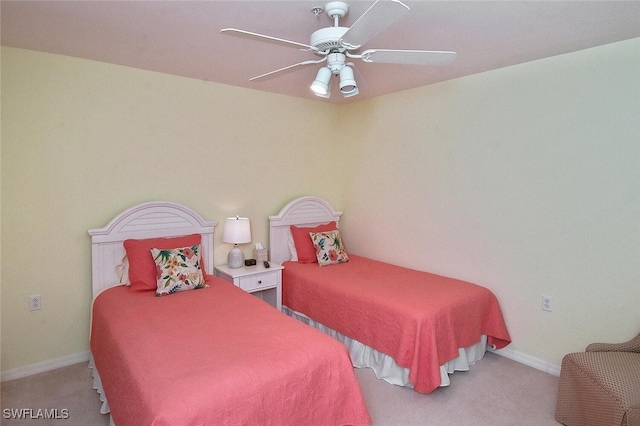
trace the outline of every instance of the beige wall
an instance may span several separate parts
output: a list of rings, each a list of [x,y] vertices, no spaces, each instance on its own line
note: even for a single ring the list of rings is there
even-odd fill
[[[86,230],[103,226],[119,212],[139,202],[163,199],[187,204],[208,219],[222,220],[230,215],[243,214],[252,220],[253,240],[268,245],[268,214],[274,214],[293,197],[317,193],[340,205],[342,188],[340,141],[326,137],[325,120],[330,120],[336,111],[325,104],[73,58],[2,47],[2,371],[87,351],[90,304],[90,240]],[[215,237],[217,263],[224,263],[230,246],[221,243],[221,226]],[[28,311],[29,295],[42,295],[42,311]],[[244,246],[248,255],[252,247]]]
[[[495,291],[503,307],[516,350],[558,365],[562,353],[579,349],[594,339],[623,339],[640,328],[640,247],[639,103],[640,96],[639,39],[469,77],[341,107],[72,58],[2,47],[2,224],[1,300],[2,372],[86,351],[90,305],[90,244],[86,229],[104,226],[114,215],[137,202],[165,199],[187,204],[209,219],[223,220],[228,215],[241,214],[252,218],[253,241],[268,243],[267,217],[295,196],[317,194],[345,211],[343,227],[348,250],[480,283]],[[29,294],[42,294],[43,310],[29,313],[27,307]],[[540,309],[540,294],[554,296],[555,312],[547,314]],[[227,248],[216,233],[216,263],[224,263]],[[325,123],[336,123],[340,137],[330,137]]]
[[[498,294],[514,342],[509,348],[558,366],[564,353],[582,350],[590,341],[620,341],[640,333],[640,38],[463,78],[355,104],[350,111],[349,129],[352,189],[347,198],[344,225],[347,250],[483,284]],[[541,295],[552,296],[556,307],[552,314],[541,310]]]

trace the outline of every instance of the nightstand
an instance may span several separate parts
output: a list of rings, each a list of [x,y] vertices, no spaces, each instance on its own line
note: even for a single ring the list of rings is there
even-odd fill
[[[223,265],[215,267],[215,275],[256,296],[280,310],[282,305],[282,271],[285,267],[270,262],[270,268],[265,268],[262,263],[252,266],[243,266],[239,268],[231,268],[227,265]]]

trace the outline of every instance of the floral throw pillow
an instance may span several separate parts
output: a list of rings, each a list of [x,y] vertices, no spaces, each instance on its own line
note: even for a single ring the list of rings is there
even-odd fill
[[[325,232],[309,233],[316,251],[316,255],[319,265],[322,266],[348,262],[349,259],[341,238],[339,230],[334,230]]]
[[[151,253],[156,265],[157,277],[157,284],[156,297],[181,291],[203,288],[207,286],[205,282],[201,267],[201,246],[199,245],[185,247],[172,249],[162,249],[152,248]]]

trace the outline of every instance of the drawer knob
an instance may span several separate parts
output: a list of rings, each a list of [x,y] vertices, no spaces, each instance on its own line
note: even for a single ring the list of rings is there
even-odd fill
[[[262,280],[258,280],[258,284],[262,284]]]

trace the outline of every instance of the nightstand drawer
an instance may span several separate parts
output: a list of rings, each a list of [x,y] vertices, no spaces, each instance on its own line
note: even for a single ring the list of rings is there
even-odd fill
[[[270,273],[257,275],[245,276],[239,278],[239,287],[246,291],[268,287],[273,287],[277,286],[277,273]]]
[[[282,279],[282,271],[284,268],[280,265],[271,263],[268,269],[261,262],[254,266],[245,266],[238,268],[231,268],[226,265],[215,266],[216,275],[238,287],[248,293],[250,293],[275,307],[276,309],[281,310],[282,304],[282,289],[281,285]]]

